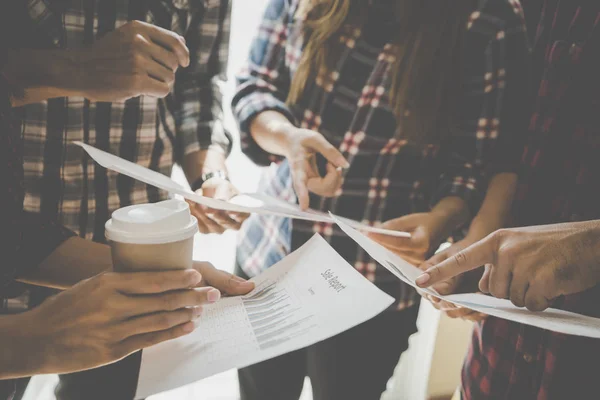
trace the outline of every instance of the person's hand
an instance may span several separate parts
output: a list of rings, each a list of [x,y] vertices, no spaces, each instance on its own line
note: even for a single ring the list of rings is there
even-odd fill
[[[119,101],[141,95],[147,95],[155,97],[165,97],[169,93],[175,78],[175,73],[178,67],[187,67],[191,61],[184,38],[175,33],[153,25],[138,21],[131,21],[111,32],[96,42],[88,49],[74,50],[75,55],[81,74],[74,78],[82,95],[93,101]]]
[[[194,261],[193,268],[199,272],[202,276],[202,280],[196,287],[202,287],[206,286],[213,287],[228,295],[235,296],[244,295],[253,290],[255,286],[254,283],[232,274],[215,268],[211,263],[206,262]]]
[[[342,184],[342,168],[348,168],[349,164],[342,154],[319,133],[311,130],[298,128],[290,125],[281,128],[286,130],[285,156],[289,161],[294,187],[301,209],[306,210],[309,206],[309,191],[324,197],[334,197]],[[317,165],[316,154],[324,156],[327,161],[327,172],[324,177],[320,175]]]
[[[204,278],[194,269],[180,271],[123,273],[108,272],[81,282],[70,289],[50,298],[37,308],[21,315],[24,339],[29,347],[26,354],[35,354],[34,360],[43,364],[40,373],[67,373],[96,367],[116,361],[140,349],[188,334],[194,330],[193,320],[200,316],[203,304],[216,302],[220,296],[219,290],[210,287],[196,288]]]
[[[197,219],[200,232],[205,234],[210,233],[223,234],[227,229],[238,230],[242,224],[249,216],[249,214],[239,213],[235,213],[219,210],[212,209],[194,202],[188,201],[191,212]],[[219,177],[215,177],[205,181],[198,193],[203,196],[227,201],[239,194],[239,192],[232,183],[225,179]]]
[[[434,308],[444,313],[451,318],[458,318],[477,322],[485,319],[487,315],[468,309],[440,299],[423,292],[419,293],[432,304]],[[436,254],[428,260],[421,264],[418,268],[425,270],[434,266],[453,256],[473,243],[467,239],[454,244],[448,248]],[[462,285],[464,287],[465,274],[456,276],[444,281],[441,281],[432,286],[440,295],[449,295],[459,293]]]
[[[407,215],[402,217],[385,222],[381,227],[385,229],[407,232],[411,234],[410,238],[395,237],[388,235],[371,233],[369,236],[380,244],[399,255],[408,262],[416,266],[420,265],[429,256],[435,251],[442,241],[447,237],[449,233],[444,219],[432,211],[428,213],[419,213]]]
[[[486,269],[479,285],[482,292],[489,293],[498,298],[510,299],[513,304],[519,307],[524,306],[533,311],[541,311],[551,306],[553,300],[562,295],[572,294],[587,290],[600,282],[600,264],[598,260],[599,224],[595,221],[580,223],[573,223],[501,230],[494,233],[437,265],[430,268],[416,281],[420,287],[431,286],[450,278],[485,265]]]

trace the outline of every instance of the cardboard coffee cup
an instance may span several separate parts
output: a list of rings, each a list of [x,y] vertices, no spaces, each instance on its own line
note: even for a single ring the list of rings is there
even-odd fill
[[[122,208],[113,212],[112,217],[105,225],[106,236],[111,246],[114,270],[124,272],[187,269],[192,268],[193,244],[193,238],[198,229],[196,217],[191,216],[189,207],[186,202],[178,200],[167,200],[160,203],[136,205]]]

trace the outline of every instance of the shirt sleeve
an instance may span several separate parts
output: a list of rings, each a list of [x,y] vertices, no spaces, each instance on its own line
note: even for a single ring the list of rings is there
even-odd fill
[[[530,49],[523,17],[519,10],[512,10],[512,14],[502,30],[498,31],[482,52],[475,42],[481,38],[474,34],[465,42],[465,76],[457,130],[442,146],[442,171],[432,201],[432,206],[445,197],[458,196],[466,201],[474,216],[484,198],[490,177],[496,174],[505,172],[514,173],[518,172],[526,135],[529,106]]]
[[[227,80],[227,68],[229,47],[231,4],[231,0],[221,0],[218,5],[206,5],[203,12],[198,12],[192,16],[189,28],[184,36],[190,52],[190,66],[179,70],[176,75],[174,90],[174,102],[173,113],[175,121],[178,152],[176,159],[180,162],[185,155],[202,150],[215,149],[228,155],[232,147],[232,139],[223,122],[222,94]]]
[[[27,272],[38,265],[63,242],[74,234],[56,223],[41,221],[39,215],[23,212],[23,201],[24,195],[23,176],[22,140],[18,123],[14,118],[11,107],[10,96],[13,87],[7,81],[1,72],[6,60],[6,47],[0,42],[0,220],[0,252],[2,259],[0,263],[0,299],[6,287],[14,282],[17,277]]]
[[[3,182],[0,192],[0,229],[1,233],[0,252],[3,256],[0,269],[0,298],[4,288],[13,283],[16,278],[35,268],[62,243],[74,234],[56,223],[51,221],[43,222],[38,214],[24,213],[23,208],[23,176],[21,152],[21,141],[20,132],[11,121],[10,112],[8,96],[5,90],[0,96],[3,97],[0,114],[0,170],[0,182]]]
[[[293,21],[293,8],[289,0],[270,0],[257,34],[252,44],[247,64],[237,76],[237,88],[232,103],[233,113],[239,125],[241,140],[242,150],[251,160],[260,165],[268,165],[272,162],[281,160],[281,158],[263,150],[251,136],[249,128],[254,118],[263,111],[272,110],[277,111],[286,116],[291,122],[295,122],[291,111],[285,103],[290,87],[290,71],[286,62],[286,48],[290,27]]]

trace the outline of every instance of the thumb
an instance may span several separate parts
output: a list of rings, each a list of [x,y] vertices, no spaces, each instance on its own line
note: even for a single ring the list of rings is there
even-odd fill
[[[421,220],[421,214],[410,214],[394,219],[390,220],[386,222],[382,225],[382,228],[391,230],[402,231],[411,231],[415,229],[419,224]]]
[[[216,193],[216,187],[213,186],[215,185],[205,185],[207,184],[203,185],[201,189],[202,193],[202,196],[207,197],[214,198]]]
[[[369,236],[373,239],[389,249],[393,251],[400,251],[406,249],[410,249],[414,246],[415,238],[412,236],[408,238],[404,237],[397,237],[376,233],[370,233]],[[418,225],[418,214],[411,214],[402,217],[387,221],[380,228],[391,230],[408,232],[412,232]]]
[[[325,139],[321,134],[316,134],[310,142],[309,147],[313,150],[318,152],[322,155],[331,163],[336,167],[349,168],[349,163],[344,157],[341,152]]]
[[[204,279],[204,283],[217,289],[229,295],[242,295],[247,293],[254,289],[254,283],[246,280],[233,274],[218,269],[209,263],[196,263],[200,266],[200,270]]]

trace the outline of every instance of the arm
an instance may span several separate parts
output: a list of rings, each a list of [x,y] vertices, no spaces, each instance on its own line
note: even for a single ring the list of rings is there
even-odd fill
[[[0,72],[15,86],[21,89],[12,96],[13,106],[21,106],[55,97],[72,96],[81,96],[97,101],[113,101],[122,100],[140,95],[163,97],[168,94],[175,72],[179,66],[187,66],[189,62],[189,54],[182,38],[172,32],[138,21],[132,21],[105,36],[89,48],[74,50],[50,50],[16,49],[9,52],[7,63]]]
[[[18,107],[32,103],[40,102],[50,98],[82,95],[75,78],[80,75],[81,66],[76,52],[61,50],[34,50],[23,49],[9,51],[8,62],[2,72],[11,82],[20,87],[19,93],[15,93],[11,98],[13,106]]]
[[[194,184],[203,174],[217,170],[226,170],[225,161],[232,147],[232,138],[225,128],[223,122],[222,91],[226,83],[229,41],[229,32],[231,8],[229,0],[222,0],[216,5],[207,8],[203,14],[194,15],[185,39],[190,51],[190,66],[177,72],[175,83],[173,104],[171,108],[175,119],[177,147],[181,153],[176,155],[190,184]],[[207,33],[206,25],[211,25],[211,33]],[[214,24],[217,28],[216,32],[212,32]],[[210,49],[206,43],[211,43]]]
[[[522,17],[517,9],[507,20],[503,31],[493,35],[486,48],[473,44],[464,51],[465,62],[463,74],[466,78],[463,84],[464,95],[462,100],[463,108],[459,111],[467,117],[458,123],[458,133],[453,135],[446,145],[447,161],[444,173],[441,177],[434,200],[450,195],[456,195],[462,198],[468,203],[473,216],[477,212],[489,183],[489,178],[504,173],[517,173],[523,151],[529,114],[530,54],[527,35]],[[488,199],[488,206],[495,206]],[[491,213],[485,212],[487,217],[491,217]],[[481,219],[476,224],[475,229],[481,223]]]
[[[52,373],[68,373],[100,366],[119,360],[137,350],[190,333],[194,328],[193,321],[202,315],[202,305],[214,303],[219,300],[221,292],[231,295],[244,295],[254,289],[253,283],[218,270],[208,263],[194,262],[194,270],[127,273],[104,273],[79,283],[44,302],[41,306],[25,313],[0,317],[0,343],[11,344],[0,351],[0,380]]]
[[[4,345],[0,355],[0,379],[12,379],[41,374],[74,372],[104,365],[118,360],[142,348],[191,333],[195,327],[191,321],[200,316],[202,304],[210,303],[208,294],[213,288],[190,289],[201,282],[201,276],[196,270],[128,273],[107,273],[82,282],[72,288],[52,297],[35,309],[21,314],[0,316],[0,340]]]
[[[582,292],[597,285],[600,281],[600,221],[588,221],[582,222],[499,230],[441,263],[428,269],[416,282],[421,287],[430,286],[488,264],[491,268],[483,275],[480,285],[483,291],[488,292],[496,297],[509,299],[518,307],[525,306],[533,311],[541,311],[549,307],[556,297]]]
[[[521,17],[515,14],[507,23],[505,35],[493,35],[486,49],[475,45],[465,49],[464,98],[462,102],[465,108],[460,110],[465,117],[458,125],[456,133],[452,134],[442,147],[445,157],[444,170],[440,177],[433,197],[431,213],[415,214],[390,221],[386,224],[387,228],[414,232],[412,240],[375,236],[379,242],[406,257],[412,257],[413,264],[420,264],[435,251],[447,232],[461,222],[468,222],[470,217],[479,213],[473,222],[467,240],[478,240],[490,230],[503,225],[514,193],[515,178],[520,162],[525,134],[528,110],[527,103],[529,68],[529,53],[526,34]],[[439,217],[438,209],[441,204],[445,209],[448,198],[462,199],[462,206],[451,207]],[[466,242],[435,256],[434,260],[459,250]],[[493,192],[485,198],[485,205],[480,213],[479,208],[487,188]],[[453,200],[454,205],[460,204],[459,200]],[[454,213],[453,220],[447,217]],[[414,257],[416,249],[418,257]],[[494,177],[490,183],[489,177]]]
[[[286,49],[290,26],[293,22],[293,12],[288,0],[270,0],[255,38],[252,44],[247,65],[237,76],[237,89],[232,101],[232,109],[240,130],[242,150],[253,161],[259,165],[267,166],[274,161],[282,161],[286,153],[286,145],[280,139],[286,140],[285,128],[295,125],[295,119],[286,102],[290,86],[291,72],[286,62]]]
[[[254,117],[249,127],[249,132],[252,138],[260,148],[273,155],[281,157],[286,157],[290,155],[288,154],[290,134],[296,128],[285,115],[279,111],[273,110],[269,110],[261,112]]]
[[[487,236],[491,233],[506,226],[517,183],[517,175],[510,173],[501,173],[492,178],[481,208],[473,220],[465,238],[452,245],[448,248],[436,254],[419,267],[424,270],[440,263],[452,257],[469,246]],[[433,288],[441,294],[446,295],[457,293],[470,293],[478,291],[478,283],[482,276],[483,270],[477,269],[438,283]],[[460,318],[475,321],[482,320],[488,316],[469,309],[458,307],[453,304],[425,294],[423,296],[437,309],[444,312],[451,318]]]
[[[517,185],[517,175],[512,173],[501,173],[492,178],[482,205],[478,213],[472,221],[467,234],[463,239],[457,242],[445,250],[436,254],[419,267],[425,269],[440,263],[445,260],[453,256],[462,250],[484,238],[495,231],[506,227],[508,220]],[[479,281],[483,271],[477,270],[465,275],[451,285],[453,290],[444,290],[448,287],[435,287],[445,294],[449,294],[457,292],[473,292],[477,291]]]
[[[348,168],[349,164],[340,152],[325,139],[319,132],[298,128],[294,124],[294,118],[286,102],[290,85],[291,73],[286,62],[286,53],[288,46],[288,34],[294,23],[294,11],[288,0],[272,0],[267,7],[257,36],[253,43],[247,68],[238,77],[238,88],[233,100],[234,114],[240,126],[242,149],[246,155],[259,165],[268,165],[272,162],[279,162],[286,158],[289,163],[294,187],[300,207],[307,210],[309,203],[309,191],[321,196],[328,197],[334,196],[342,183],[342,168]],[[328,160],[326,176],[321,176],[316,165],[316,153],[323,155]]]
[[[513,173],[502,173],[493,177],[490,182],[483,204],[470,226],[465,240],[473,243],[483,238],[493,232],[506,226],[509,216],[517,185],[517,175]]]
[[[228,179],[226,160],[232,146],[232,138],[224,127],[222,101],[222,91],[225,85],[227,69],[231,4],[230,0],[222,0],[206,8],[204,12],[194,15],[186,36],[186,42],[190,48],[191,62],[189,67],[178,72],[175,82],[173,101],[167,102],[174,117],[176,130],[175,159],[180,162],[190,186],[201,195],[227,201],[239,193]],[[189,202],[192,213],[198,220],[199,230],[203,233],[222,233],[228,229],[238,230],[248,215],[208,209],[198,204]],[[211,173],[215,175],[208,179]]]

